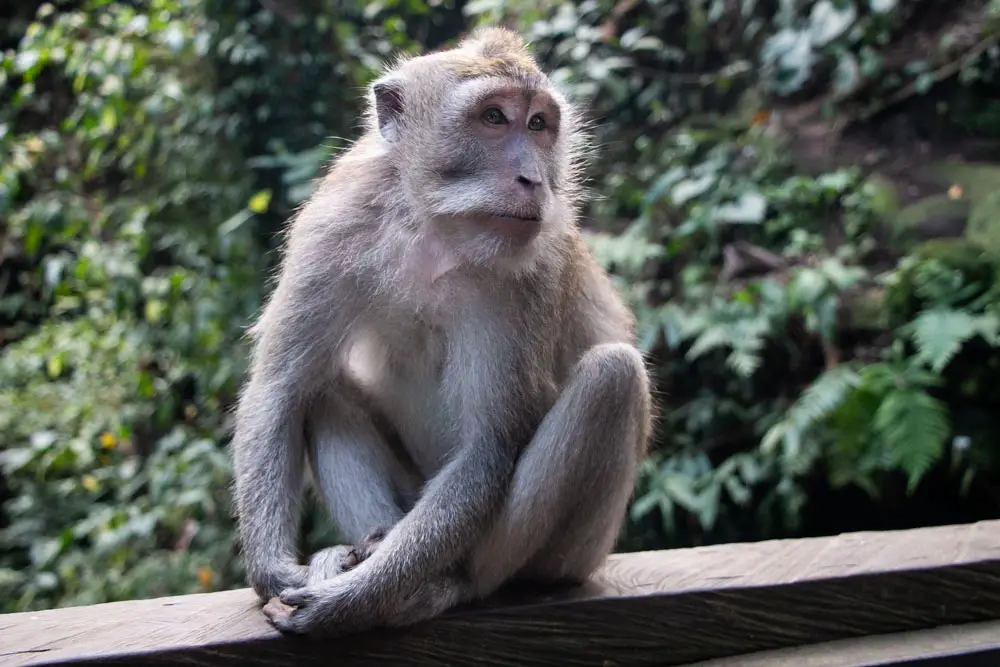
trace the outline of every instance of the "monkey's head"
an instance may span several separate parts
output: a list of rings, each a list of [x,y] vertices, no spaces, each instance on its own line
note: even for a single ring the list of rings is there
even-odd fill
[[[529,256],[542,238],[559,234],[573,224],[583,135],[576,112],[540,70],[519,36],[504,29],[491,28],[479,31],[456,48],[401,61],[371,85],[370,120],[398,174],[409,210],[465,260],[482,263],[496,258],[523,258]]]

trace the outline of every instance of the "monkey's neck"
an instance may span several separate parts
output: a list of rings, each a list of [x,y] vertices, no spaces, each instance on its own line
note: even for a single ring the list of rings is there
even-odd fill
[[[426,285],[430,286],[434,284],[445,275],[458,267],[461,263],[461,258],[442,241],[433,234],[424,234],[416,243],[408,257],[408,265],[413,278]]]

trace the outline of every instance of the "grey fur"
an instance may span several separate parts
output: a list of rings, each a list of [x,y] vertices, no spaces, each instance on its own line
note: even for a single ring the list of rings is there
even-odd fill
[[[263,601],[278,596],[293,612],[269,603],[264,612],[282,631],[328,636],[428,619],[457,604],[486,596],[510,580],[583,581],[598,567],[615,543],[651,429],[650,388],[642,356],[635,347],[633,317],[582,241],[576,222],[580,162],[585,144],[574,109],[540,74],[515,81],[543,105],[558,130],[513,144],[518,159],[511,162],[473,132],[455,131],[468,125],[469,104],[511,83],[510,75],[469,76],[486,56],[522,62],[526,52],[518,37],[501,29],[481,31],[454,50],[402,61],[379,81],[392,83],[391,118],[379,128],[376,93],[372,93],[367,132],[335,165],[291,224],[275,291],[252,330],[254,344],[250,373],[237,410],[233,448],[237,510],[249,582]],[[334,546],[313,556],[308,567],[298,564],[294,546],[306,463],[334,519],[348,540],[362,547]],[[481,211],[512,210],[525,190],[512,190],[516,176],[537,163],[530,196],[542,213],[537,233],[520,241],[484,231],[472,222]]]

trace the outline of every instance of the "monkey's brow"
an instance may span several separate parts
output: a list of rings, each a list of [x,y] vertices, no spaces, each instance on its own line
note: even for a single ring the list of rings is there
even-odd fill
[[[548,94],[543,86],[538,85],[538,81],[513,80],[507,79],[503,83],[499,82],[495,85],[488,86],[472,95],[468,102],[468,108],[473,109],[492,98],[500,96],[525,96],[529,103],[537,99],[548,105],[553,106],[555,101]]]

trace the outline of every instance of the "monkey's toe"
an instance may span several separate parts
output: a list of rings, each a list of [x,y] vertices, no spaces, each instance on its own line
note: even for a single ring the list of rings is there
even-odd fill
[[[296,615],[298,611],[295,607],[287,604],[278,597],[273,597],[262,609],[262,610],[270,624],[280,632],[288,634],[303,634],[307,631],[307,627],[303,622],[304,619]]]
[[[300,621],[293,613],[288,615],[280,615],[268,616],[268,620],[273,627],[283,634],[287,634],[302,635],[307,633],[307,630]]]
[[[272,626],[282,633],[302,635],[311,633],[315,629],[318,619],[316,606],[311,604],[314,600],[314,596],[308,588],[285,589],[277,596],[268,601],[262,610]]]
[[[309,561],[307,585],[312,586],[320,584],[324,581],[335,577],[354,568],[361,560],[354,547],[341,545],[324,549],[314,554]],[[296,586],[288,586],[293,589]]]
[[[297,608],[307,605],[314,600],[314,596],[309,588],[291,588],[283,591],[278,595],[277,599],[281,604]]]
[[[284,604],[277,596],[270,599],[262,608],[263,613],[270,618],[280,616],[288,616],[294,611],[294,607]]]

